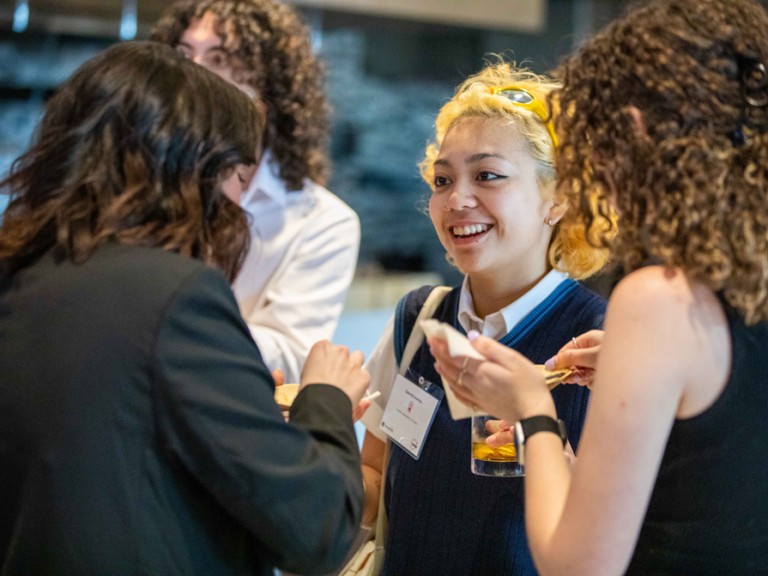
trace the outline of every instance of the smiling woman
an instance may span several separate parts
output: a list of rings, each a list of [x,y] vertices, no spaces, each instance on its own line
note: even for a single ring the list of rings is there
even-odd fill
[[[566,275],[581,279],[600,269],[607,259],[604,251],[591,247],[568,216],[569,206],[555,190],[553,160],[556,137],[548,121],[547,96],[558,84],[501,61],[468,79],[437,115],[435,141],[428,147],[420,171],[432,190],[429,205],[430,219],[450,261],[466,275],[462,284],[452,289],[438,307],[433,317],[465,332],[476,330],[522,352],[536,363],[542,363],[573,337],[600,325],[606,303]],[[443,386],[426,343],[413,356],[407,381],[395,380],[402,347],[431,288],[427,287],[406,294],[368,362],[373,388],[382,393],[363,419],[367,429],[362,455],[366,482],[366,521],[373,521],[382,471],[386,468],[388,490],[384,493],[389,525],[383,574],[399,574],[406,565],[413,574],[536,574],[523,530],[522,479],[481,477],[470,470],[470,421],[452,419],[446,402],[439,402],[424,425],[418,461],[398,443],[400,434],[395,432],[388,462],[383,461],[384,447],[391,437],[383,431],[383,415],[396,404],[400,389],[442,397]],[[583,387],[558,387],[552,394],[573,446],[577,447],[590,393]]]
[[[429,214],[438,236],[452,262],[470,278],[475,310],[481,317],[498,310],[497,297],[509,300],[521,295],[546,274],[548,267],[546,256],[554,225],[560,218],[565,206],[543,198],[537,184],[538,164],[527,151],[525,141],[518,131],[491,119],[469,116],[456,120],[446,136],[435,164],[433,190],[429,204]],[[509,289],[499,290],[501,284],[507,285]]]

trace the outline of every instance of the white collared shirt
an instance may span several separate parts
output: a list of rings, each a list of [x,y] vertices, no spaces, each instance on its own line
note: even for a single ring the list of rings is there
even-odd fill
[[[463,281],[458,310],[458,321],[466,333],[474,329],[484,336],[498,340],[511,331],[514,326],[543,301],[567,278],[566,274],[556,270],[551,270],[541,280],[522,296],[504,308],[481,319],[476,315],[467,277]]]
[[[504,308],[481,319],[476,315],[467,277],[463,281],[459,298],[458,322],[465,331],[476,330],[485,336],[498,340],[511,331],[515,325],[549,296],[561,283],[567,279],[567,275],[557,270],[551,270],[541,280],[522,296]],[[380,391],[381,395],[373,401],[361,420],[367,430],[380,439],[386,441],[386,435],[379,430],[379,424],[385,407],[388,401],[398,368],[395,360],[394,339],[394,317],[392,315],[366,365],[371,377],[369,392]]]
[[[251,245],[240,272],[232,286],[241,311],[257,344],[265,363],[270,370],[280,368],[285,372],[286,382],[298,382],[301,370],[310,348],[318,340],[332,338],[355,270],[360,242],[360,224],[356,213],[336,196],[320,185],[306,180],[303,190],[288,192],[270,152],[266,150],[257,170],[241,200],[241,205],[250,218]]]

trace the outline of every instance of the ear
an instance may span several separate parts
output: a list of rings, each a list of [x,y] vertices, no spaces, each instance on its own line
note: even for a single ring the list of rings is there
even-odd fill
[[[552,203],[548,211],[547,219],[545,221],[548,226],[553,226],[559,222],[562,218],[568,209],[568,205],[565,201],[561,201],[557,203]]]

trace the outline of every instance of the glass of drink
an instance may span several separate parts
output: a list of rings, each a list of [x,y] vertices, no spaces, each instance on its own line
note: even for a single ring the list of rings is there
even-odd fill
[[[484,476],[503,477],[515,477],[524,476],[524,468],[517,461],[516,451],[513,441],[496,448],[489,446],[486,442],[487,437],[498,431],[498,425],[499,419],[492,416],[471,416],[471,439],[472,443],[471,464],[471,470],[473,474]]]

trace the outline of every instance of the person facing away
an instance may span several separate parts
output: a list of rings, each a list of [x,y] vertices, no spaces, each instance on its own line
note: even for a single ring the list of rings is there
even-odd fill
[[[296,382],[304,359],[313,342],[333,336],[355,270],[360,240],[360,221],[352,209],[325,188],[329,170],[328,148],[329,124],[322,65],[312,51],[309,31],[293,8],[274,0],[184,0],[171,4],[154,28],[150,38],[175,47],[190,59],[235,84],[266,110],[267,123],[263,138],[264,156],[256,171],[244,171],[241,175],[248,184],[240,202],[249,216],[252,244],[233,287],[241,310],[268,367],[282,369],[288,382]]]
[[[499,59],[465,81],[437,116],[435,141],[428,146],[420,171],[430,187],[429,217],[450,260],[466,277],[444,298],[433,317],[466,332],[476,330],[542,364],[572,337],[602,324],[605,300],[574,281],[600,269],[605,264],[605,251],[588,245],[582,229],[565,218],[570,209],[562,194],[555,191],[552,159],[555,145],[546,99],[557,83]],[[470,420],[452,420],[445,398],[439,404],[418,460],[394,443],[390,447],[384,486],[388,525],[383,574],[535,574],[524,531],[522,478],[477,477],[470,470]],[[371,389],[383,392],[362,419],[367,428],[362,453],[366,492],[365,524],[374,522],[387,436],[379,426],[392,393],[401,351],[430,286],[409,293],[402,301],[366,365],[371,374]],[[567,421],[572,447],[577,448],[589,394],[586,388],[562,387],[552,394],[560,415]],[[425,342],[410,364],[412,382],[419,378],[443,388]]]
[[[602,341],[579,360],[571,346],[557,355],[555,366],[583,362],[595,369],[591,403],[576,465],[569,471],[558,436],[548,433],[534,434],[525,442],[526,490],[527,529],[537,567],[543,574],[676,575],[763,574],[768,566],[768,465],[765,460],[768,368],[764,360],[768,342],[768,137],[768,13],[754,0],[681,0],[652,2],[627,13],[589,41],[561,67],[564,86],[557,99],[565,113],[555,122],[562,146],[558,159],[558,178],[581,219],[598,240],[608,227],[602,214],[612,205],[619,214],[619,234],[613,251],[629,272],[611,294]],[[460,393],[464,401],[493,409],[509,421],[556,416],[543,384],[527,361],[481,337],[474,344],[488,362],[468,361]],[[463,358],[450,359],[440,341],[432,344],[445,381],[456,379]],[[591,207],[587,195],[600,198]]]
[[[246,216],[233,201],[242,189],[237,172],[253,163],[264,119],[244,93],[165,46],[154,42],[118,43],[88,61],[62,85],[48,103],[32,147],[16,161],[2,187],[13,195],[0,227],[0,575],[271,574],[273,565],[299,572],[332,569],[343,560],[360,524],[363,494],[359,454],[351,416],[369,381],[359,354],[323,341],[314,346],[302,373],[302,386],[287,424],[273,399],[274,383],[237,308],[228,283],[236,273],[249,240]]]

